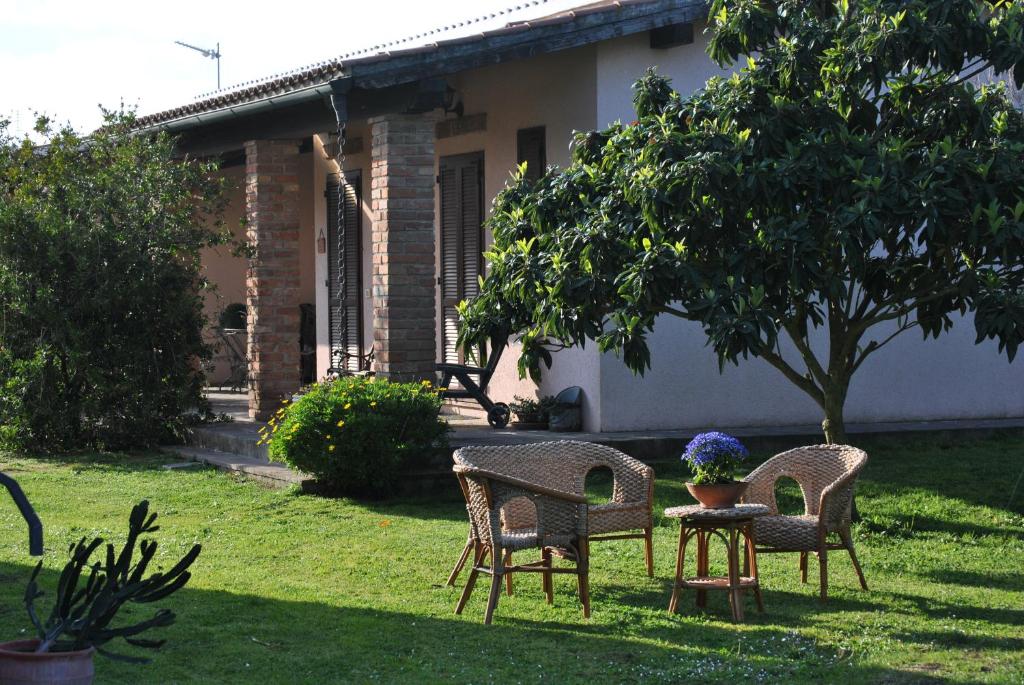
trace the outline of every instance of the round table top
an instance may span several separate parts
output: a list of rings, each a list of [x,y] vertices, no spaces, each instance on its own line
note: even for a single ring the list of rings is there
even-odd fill
[[[701,504],[688,505],[666,508],[663,514],[667,517],[707,521],[712,520],[718,520],[725,521],[752,518],[768,514],[769,510],[768,506],[761,504],[738,504],[731,508],[719,509],[704,508]]]

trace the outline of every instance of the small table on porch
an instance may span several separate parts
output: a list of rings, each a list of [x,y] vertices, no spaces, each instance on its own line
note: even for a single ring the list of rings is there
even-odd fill
[[[706,607],[707,589],[728,591],[734,621],[742,621],[744,592],[748,589],[752,589],[760,612],[764,610],[759,584],[753,533],[753,518],[769,513],[768,507],[760,504],[739,504],[729,509],[707,509],[698,504],[668,508],[664,513],[665,517],[680,518],[681,524],[674,585],[668,609],[672,614],[677,611],[680,590],[685,588],[696,589],[696,606]],[[720,537],[727,545],[728,576],[709,576],[708,544],[712,536]],[[693,536],[697,538],[696,576],[683,577],[686,545]],[[739,552],[741,537],[745,550],[742,576],[740,572]]]

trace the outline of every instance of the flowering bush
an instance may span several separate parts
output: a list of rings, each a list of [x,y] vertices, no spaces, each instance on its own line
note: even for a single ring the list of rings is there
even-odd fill
[[[731,483],[734,479],[734,474],[737,464],[749,456],[749,452],[737,438],[719,432],[706,432],[698,435],[689,442],[681,459],[690,465],[694,472],[693,483],[698,485]]]
[[[439,416],[441,397],[428,380],[421,383],[396,383],[381,379],[344,377],[312,386],[309,392],[293,403],[285,403],[262,431],[261,443],[269,444],[270,457],[314,476],[322,488],[329,493],[372,497],[386,495],[393,489],[397,475],[404,469],[416,463],[426,463],[446,450],[448,426]]]

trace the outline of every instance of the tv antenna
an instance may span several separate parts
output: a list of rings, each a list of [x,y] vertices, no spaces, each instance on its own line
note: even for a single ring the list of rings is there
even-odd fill
[[[176,40],[175,43],[181,46],[197,51],[205,57],[216,60],[217,68],[217,88],[219,91],[221,86],[220,71],[220,62],[221,54],[219,45],[219,41],[216,45],[216,48],[212,49],[205,49]]]

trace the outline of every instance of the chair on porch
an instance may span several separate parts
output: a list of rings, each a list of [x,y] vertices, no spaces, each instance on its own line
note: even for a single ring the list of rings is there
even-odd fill
[[[494,428],[503,428],[508,424],[511,414],[508,404],[492,402],[487,394],[488,384],[496,369],[508,340],[508,335],[496,335],[491,338],[484,367],[463,364],[447,363],[439,363],[436,368],[443,376],[439,387],[446,389],[441,392],[442,399],[469,398],[475,400],[486,411],[488,423]],[[453,379],[458,382],[458,387],[451,387]]]
[[[485,469],[511,477],[536,482],[545,487],[584,498],[587,475],[596,468],[607,467],[613,474],[613,489],[611,501],[603,504],[590,504],[587,509],[587,542],[621,539],[643,539],[645,543],[645,563],[648,576],[653,576],[653,550],[652,546],[654,473],[652,468],[613,448],[597,444],[578,441],[559,441],[520,445],[462,448],[453,457],[457,466],[470,456]],[[526,499],[513,498],[503,503],[500,511],[499,523],[505,535],[514,535],[537,527],[537,513],[532,503]],[[475,527],[471,524],[466,546],[448,579],[449,586],[453,584],[472,553],[479,554],[483,540]],[[507,594],[512,594],[511,578],[506,575]],[[505,562],[510,563],[513,549],[505,550]]]
[[[856,555],[850,530],[852,505],[855,481],[867,461],[867,454],[859,449],[844,445],[819,445],[793,449],[774,456],[756,469],[743,480],[749,484],[742,501],[767,505],[770,510],[769,515],[755,518],[753,527],[757,553],[800,552],[801,581],[807,582],[808,554],[812,552],[818,555],[820,575],[820,598],[823,603],[827,598],[827,551],[844,549],[848,551],[862,587],[866,591],[868,587]],[[804,498],[805,514],[797,516],[780,515],[775,496],[776,482],[783,477],[793,478],[800,487]],[[831,535],[838,537],[838,542],[829,542]]]
[[[466,497],[475,549],[471,571],[455,610],[455,614],[461,614],[473,590],[480,572],[491,575],[491,582],[484,622],[490,624],[501,593],[502,578],[512,573],[533,572],[542,574],[543,586],[548,603],[553,603],[553,574],[573,574],[577,576],[580,598],[585,618],[590,616],[588,577],[589,559],[587,536],[587,505],[585,497],[536,482],[546,480],[542,462],[536,461],[521,470],[522,479],[490,470],[487,448],[468,447],[456,451],[454,470]],[[534,525],[530,528],[511,531],[501,521],[504,507],[514,501],[528,502],[534,512]],[[540,560],[518,565],[511,565],[511,552],[538,549],[542,552]],[[555,555],[574,562],[574,567],[554,567],[551,558]]]

